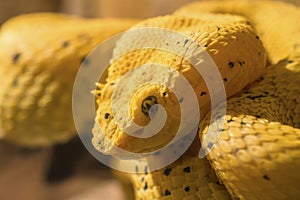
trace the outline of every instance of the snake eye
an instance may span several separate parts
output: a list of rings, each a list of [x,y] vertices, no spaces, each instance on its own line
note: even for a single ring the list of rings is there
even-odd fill
[[[146,98],[145,98],[142,103],[142,111],[145,115],[149,116],[150,109],[153,105],[158,104],[157,99],[155,96],[150,96]],[[157,107],[156,108],[155,106],[154,111],[152,107],[151,112],[155,113],[157,111]]]

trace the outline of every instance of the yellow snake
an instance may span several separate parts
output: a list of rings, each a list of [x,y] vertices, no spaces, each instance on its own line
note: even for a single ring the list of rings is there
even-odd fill
[[[178,160],[169,166],[150,173],[145,166],[136,166],[137,173],[119,175],[125,184],[133,185],[135,199],[237,199],[297,199],[300,195],[299,179],[300,153],[300,89],[299,38],[300,28],[298,21],[300,14],[300,9],[285,3],[265,1],[209,1],[194,3],[180,9],[172,15],[146,20],[133,27],[155,27],[168,28],[188,35],[206,49],[219,67],[228,97],[226,120],[219,140],[208,155],[208,160],[198,158],[199,140],[195,141],[192,147]],[[69,139],[75,131],[70,112],[71,89],[76,71],[72,67],[78,68],[82,59],[100,41],[114,33],[124,30],[136,22],[130,21],[115,21],[115,26],[111,26],[111,21],[107,22],[107,26],[101,27],[104,22],[67,19],[63,16],[56,17],[46,14],[44,19],[40,16],[21,16],[4,25],[1,30],[0,43],[0,74],[5,76],[0,80],[1,87],[0,96],[1,104],[0,111],[1,127],[4,138],[26,146],[47,145]],[[194,86],[204,116],[199,127],[200,139],[207,131],[209,117],[209,94],[201,77],[196,75],[194,69],[182,58],[165,51],[147,49],[130,52],[111,64],[105,84],[101,84],[96,92],[98,108],[93,142],[96,149],[102,149],[98,128],[104,126],[104,132],[114,145],[135,152],[146,152],[160,148],[170,141],[177,129],[179,105],[173,93],[166,88],[159,86],[146,86],[136,93],[129,103],[130,113],[134,121],[141,126],[149,123],[149,118],[140,107],[148,96],[155,96],[158,103],[164,105],[168,114],[167,123],[163,130],[153,138],[137,139],[123,133],[115,124],[110,106],[112,91],[116,80],[129,70],[137,66],[150,62],[156,62],[170,66],[183,74]],[[119,48],[134,41],[134,39],[126,38],[119,42]],[[108,153],[112,148],[104,145]],[[266,69],[266,54],[269,63]],[[89,46],[88,39],[94,41]],[[50,24],[43,27],[45,21]],[[36,32],[30,28],[33,24]],[[61,30],[58,35],[56,29]],[[238,93],[247,85],[246,89]]]
[[[152,105],[159,103],[166,109],[168,117],[163,129],[155,136],[145,139],[133,137],[123,132],[118,126],[111,106],[113,98],[121,101],[122,96],[114,96],[113,92],[117,87],[115,83],[128,71],[147,63],[157,63],[170,66],[178,71],[188,79],[198,97],[201,114],[206,114],[199,127],[200,142],[206,134],[208,126],[221,131],[219,140],[207,157],[214,171],[212,171],[206,159],[200,159],[195,151],[195,146],[199,148],[199,144],[192,147],[181,158],[171,165],[159,170],[149,172],[149,167],[142,162],[136,166],[136,174],[121,174],[124,185],[133,185],[135,199],[283,199],[297,199],[300,194],[300,174],[297,169],[300,165],[300,136],[299,123],[300,71],[299,60],[300,30],[297,20],[300,15],[300,9],[285,3],[265,1],[206,1],[193,3],[176,11],[174,15],[145,20],[131,29],[143,27],[156,27],[172,29],[190,36],[207,50],[216,63],[222,76],[228,97],[234,96],[228,100],[224,126],[218,127],[216,122],[209,124],[210,115],[206,113],[209,106],[207,88],[197,73],[182,57],[156,49],[143,49],[127,53],[111,63],[106,83],[98,85],[96,93],[98,107],[93,140],[94,146],[99,150],[118,155],[114,148],[118,147],[134,152],[148,152],[162,148],[174,137],[180,121],[179,101],[171,91],[163,86],[146,84],[138,88],[132,95],[128,103],[129,115],[136,124],[144,126],[149,123],[149,114],[143,106],[145,102]],[[140,38],[123,37],[116,48],[116,52],[134,42],[143,42]],[[260,40],[265,47],[269,63],[265,71],[265,52]],[[123,91],[129,91],[137,81],[124,86]],[[123,110],[124,104],[120,102],[115,109]],[[149,40],[155,42],[150,33],[144,42]],[[247,88],[238,94],[236,93],[248,84]],[[110,142],[105,141],[102,134],[109,138]],[[185,41],[175,41],[180,45]],[[211,144],[202,143],[203,147]],[[149,74],[158,72],[150,70]],[[124,124],[130,123],[126,118]],[[281,13],[287,13],[283,18]],[[140,73],[134,79],[139,79]],[[123,116],[127,115],[124,109]]]

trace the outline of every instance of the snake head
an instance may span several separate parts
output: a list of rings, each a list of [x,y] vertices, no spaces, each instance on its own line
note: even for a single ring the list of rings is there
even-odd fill
[[[154,151],[167,145],[176,135],[182,124],[186,127],[185,133],[198,128],[199,122],[193,128],[190,124],[197,119],[197,109],[204,116],[211,108],[211,93],[221,91],[216,87],[209,92],[208,82],[217,83],[215,77],[219,77],[219,81],[225,90],[227,97],[234,95],[247,85],[260,77],[266,67],[266,55],[263,45],[251,27],[246,21],[239,17],[226,15],[225,20],[222,21],[222,15],[206,15],[202,20],[201,17],[167,16],[149,19],[136,25],[117,42],[108,70],[108,76],[97,93],[101,93],[100,97],[96,99],[97,109],[92,141],[95,148],[100,151],[107,154],[120,154],[119,149],[137,153]],[[154,123],[157,122],[154,133],[146,135],[146,127]],[[194,59],[187,58],[187,54],[194,46],[202,50],[191,55]],[[211,65],[215,66],[216,72],[209,68],[202,74],[198,72]],[[166,28],[177,33],[177,36],[166,34]],[[160,113],[160,120],[155,118],[155,114]],[[213,23],[213,18],[216,18],[218,23]],[[140,48],[130,48],[135,45]],[[196,68],[197,63],[202,67]],[[154,48],[155,44],[160,48]],[[184,53],[180,54],[180,48]],[[163,124],[158,123],[163,120]]]

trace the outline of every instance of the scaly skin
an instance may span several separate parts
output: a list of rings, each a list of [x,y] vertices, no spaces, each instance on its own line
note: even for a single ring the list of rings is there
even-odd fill
[[[129,111],[133,121],[142,127],[149,123],[149,116],[144,113],[141,109],[142,102],[149,97],[154,96],[159,104],[163,105],[169,115],[162,131],[151,138],[143,139],[133,137],[123,132],[117,125],[113,115],[111,106],[113,90],[115,89],[117,80],[130,70],[142,65],[149,63],[157,63],[171,67],[179,72],[191,82],[199,103],[202,117],[208,112],[210,107],[210,99],[208,90],[203,79],[191,64],[178,55],[157,49],[140,49],[124,55],[112,62],[108,69],[108,77],[105,84],[100,84],[96,94],[98,107],[95,127],[93,131],[93,143],[97,150],[103,149],[108,153],[114,152],[114,146],[133,152],[142,152],[154,150],[166,145],[176,134],[177,128],[174,124],[179,124],[180,118],[180,106],[173,92],[160,85],[151,86],[147,85],[141,88],[130,98],[129,107]],[[133,27],[132,30],[143,27],[156,27],[172,29],[191,37],[197,43],[206,49],[217,65],[224,82],[227,96],[229,97],[237,93],[249,83],[254,81],[262,74],[265,69],[266,63],[266,54],[261,42],[251,28],[243,19],[235,16],[230,17],[226,16],[224,20],[222,15],[218,16],[213,15],[211,16],[205,15],[204,19],[199,18],[176,16],[165,16],[146,20]],[[139,37],[129,38],[125,35],[118,43],[115,52],[122,51],[122,47],[137,43],[143,44],[145,40],[155,42],[155,36],[150,34],[146,38],[143,34]],[[120,102],[117,106],[117,110],[122,110],[124,104],[122,101],[123,96],[118,95],[115,99]],[[136,81],[135,83],[125,85],[125,91],[129,91],[129,89],[139,85]],[[106,143],[99,128],[101,126],[106,136],[110,139],[110,143]],[[174,41],[174,45],[178,45],[178,49],[185,41]],[[151,72],[145,71],[145,76],[153,74],[160,74],[160,72]],[[130,124],[125,117],[127,110],[123,113],[123,119],[126,123]],[[215,17],[217,25],[211,22]],[[136,80],[140,80],[137,74]],[[234,63],[235,67],[230,65]]]
[[[208,158],[217,176],[227,189],[233,199],[298,199],[300,195],[299,181],[300,153],[300,88],[300,75],[299,52],[300,37],[298,37],[300,28],[299,23],[300,9],[286,3],[265,1],[209,1],[193,3],[177,11],[175,15],[179,16],[204,19],[211,13],[219,13],[238,14],[247,18],[253,26],[267,51],[270,64],[260,80],[250,85],[239,94],[227,101],[227,108],[226,121],[223,127],[215,127],[221,131],[221,135],[217,144],[213,146],[212,151],[208,154]],[[132,183],[136,199],[225,199],[229,198],[228,194],[222,190],[221,195],[216,196],[206,181],[206,189],[202,191],[202,185],[196,182],[204,179],[194,180],[183,170],[184,166],[195,166],[193,177],[209,177],[209,166],[205,165],[206,160],[197,158],[197,154],[186,154],[172,165],[157,171],[123,175],[123,179]],[[133,151],[137,149],[139,151],[148,150],[147,143],[144,147],[136,140],[121,140],[117,137],[111,137],[113,142],[118,141],[117,146],[126,147],[125,142],[129,142]],[[214,127],[215,123],[208,125],[209,113],[202,121],[199,129],[200,141],[204,141],[202,137],[206,134],[208,126]],[[150,90],[144,89],[141,96],[134,96],[134,102],[142,103],[138,99],[155,94],[150,87]],[[111,71],[112,80],[127,71],[123,67],[123,71]],[[112,90],[107,86],[103,86],[99,92]],[[136,52],[127,57],[130,63]],[[107,112],[111,111],[107,109],[108,103],[101,107]],[[103,124],[107,123],[99,118],[95,120]],[[156,54],[157,60],[163,61],[162,57]],[[147,140],[151,145],[157,141]],[[172,28],[172,23],[168,23],[168,28]],[[163,23],[161,19],[155,25]],[[137,169],[145,167],[141,164]],[[142,54],[150,58],[149,54]],[[139,112],[143,117],[141,108]],[[171,168],[166,174],[165,170]],[[253,49],[247,49],[250,53]],[[105,98],[109,97],[109,91]],[[203,146],[211,145],[203,143]],[[203,18],[203,13],[207,13]],[[101,105],[101,101],[96,102]],[[113,115],[109,120],[113,120]],[[106,80],[111,81],[110,77]],[[192,185],[189,189],[185,188]]]
[[[137,22],[135,20],[107,19],[84,19],[63,15],[48,13],[41,13],[37,14],[30,14],[16,17],[8,21],[1,27],[0,38],[0,72],[1,76],[0,83],[1,87],[0,94],[0,130],[2,136],[7,140],[20,145],[34,147],[51,145],[55,143],[63,143],[76,135],[76,131],[74,126],[71,108],[72,90],[75,77],[77,70],[85,57],[95,46],[108,37],[124,30]]]
[[[226,122],[222,128],[221,139],[208,155],[210,161],[218,176],[232,195],[241,199],[297,199],[300,194],[300,188],[298,184],[300,177],[298,171],[300,164],[300,112],[299,108],[300,88],[300,73],[299,56],[300,32],[298,21],[300,14],[299,8],[281,2],[255,1],[245,2],[229,1],[223,1],[222,6],[216,1],[201,3],[194,3],[180,9],[175,13],[181,15],[196,15],[203,12],[225,13],[240,14],[250,20],[263,42],[267,52],[270,63],[275,64],[268,67],[261,80],[251,86],[236,97],[228,100]],[[207,131],[207,118],[200,127],[200,141]],[[281,12],[289,13],[283,18]]]
[[[225,0],[223,1],[214,0],[210,1],[204,1],[191,3],[175,11],[174,15],[193,16],[201,15],[204,13],[219,13],[236,14],[245,17],[251,24],[264,43],[269,59],[272,64],[276,64],[281,60],[293,57],[299,57],[300,53],[300,37],[298,37],[299,31],[299,21],[300,15],[299,8],[290,4],[278,1],[252,0],[247,0],[243,1],[237,0]]]
[[[218,176],[232,195],[241,199],[297,199],[300,194],[300,187],[297,183],[300,179],[300,174],[298,170],[300,166],[300,106],[300,71],[289,70],[292,68],[300,68],[299,62],[290,63],[285,60],[275,65],[268,67],[261,80],[253,84],[241,94],[228,100],[226,120],[219,140],[208,155],[210,161]],[[199,127],[203,127],[202,135],[206,135],[207,120],[203,120],[204,124]]]

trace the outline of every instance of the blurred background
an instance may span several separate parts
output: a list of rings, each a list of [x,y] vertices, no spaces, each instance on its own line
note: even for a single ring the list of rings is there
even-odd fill
[[[67,144],[54,146],[50,148],[36,149],[27,149],[19,147],[0,141],[0,200],[61,200],[89,200],[93,199],[106,200],[124,200],[124,195],[120,184],[113,176],[108,168],[100,163],[90,156],[83,147],[77,138]],[[144,18],[167,14],[171,13],[180,6],[193,0],[25,0],[0,0],[0,24],[4,23],[7,19],[20,14],[34,12],[59,12],[77,15],[87,17],[125,17]],[[300,0],[288,0],[295,4],[300,4]]]
[[[184,4],[196,0],[25,0],[11,0],[7,1],[3,0],[0,0],[0,23],[2,23],[9,18],[19,14],[31,12],[38,12],[45,11],[60,12],[88,17],[134,17],[143,18],[150,17],[172,13],[175,9]]]

